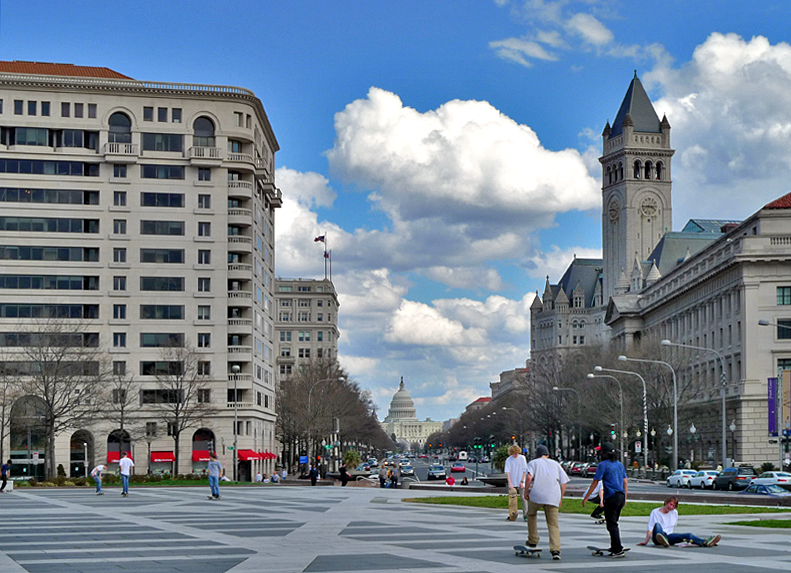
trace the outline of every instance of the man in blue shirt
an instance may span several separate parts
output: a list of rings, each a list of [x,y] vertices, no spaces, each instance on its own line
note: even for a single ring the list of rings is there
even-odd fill
[[[598,465],[594,478],[582,501],[583,506],[598,483],[602,482],[602,494],[604,501],[604,511],[606,526],[610,536],[610,554],[614,557],[623,557],[624,553],[621,541],[618,523],[621,511],[625,504],[628,492],[628,482],[624,466],[618,459],[613,444],[604,441],[601,445],[601,456],[602,460]]]
[[[6,463],[0,466],[0,479],[2,479],[2,484],[0,487],[0,492],[4,492],[10,472],[12,463],[12,459],[8,459]]]

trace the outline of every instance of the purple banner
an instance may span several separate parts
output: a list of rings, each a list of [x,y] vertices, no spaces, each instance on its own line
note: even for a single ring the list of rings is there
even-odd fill
[[[769,436],[778,436],[777,411],[778,385],[778,378],[768,378],[768,432]]]

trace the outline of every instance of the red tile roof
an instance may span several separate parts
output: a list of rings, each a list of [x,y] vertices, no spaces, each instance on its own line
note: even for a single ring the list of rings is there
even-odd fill
[[[474,404],[475,403],[489,402],[491,401],[491,397],[482,397],[475,400]]]
[[[771,202],[764,206],[765,209],[787,209],[791,208],[791,192]]]
[[[84,77],[118,79],[133,79],[105,67],[78,66],[70,64],[18,61],[0,61],[0,73],[43,75],[75,77]]]

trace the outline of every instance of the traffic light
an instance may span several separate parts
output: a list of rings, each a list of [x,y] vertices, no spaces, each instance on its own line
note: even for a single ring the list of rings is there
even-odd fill
[[[610,424],[610,432],[611,438],[615,438],[616,434],[616,424],[612,423],[614,424]]]
[[[512,441],[515,441],[516,440],[516,436],[514,435],[512,435]]]
[[[491,447],[494,448],[495,448],[495,437],[494,435],[490,435],[490,439]]]
[[[321,460],[321,455],[317,455],[317,462],[319,462],[320,464]]]

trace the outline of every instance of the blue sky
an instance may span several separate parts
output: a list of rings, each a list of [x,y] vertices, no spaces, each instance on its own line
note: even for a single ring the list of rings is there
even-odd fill
[[[788,191],[791,172],[791,3],[780,1],[479,0],[321,1],[280,0],[139,2],[3,0],[0,4],[0,58],[104,66],[140,80],[237,85],[252,89],[263,102],[280,144],[277,179],[285,200],[277,219],[276,271],[283,277],[320,277],[323,273],[322,249],[312,238],[326,232],[333,252],[333,278],[340,295],[340,362],[372,394],[383,417],[402,375],[422,418],[444,419],[457,416],[470,401],[487,394],[501,371],[522,367],[529,355],[529,306],[548,274],[555,283],[573,256],[601,255],[599,163],[603,125],[614,117],[636,69],[660,116],[665,112],[672,126],[675,231],[691,217],[741,219]]]

